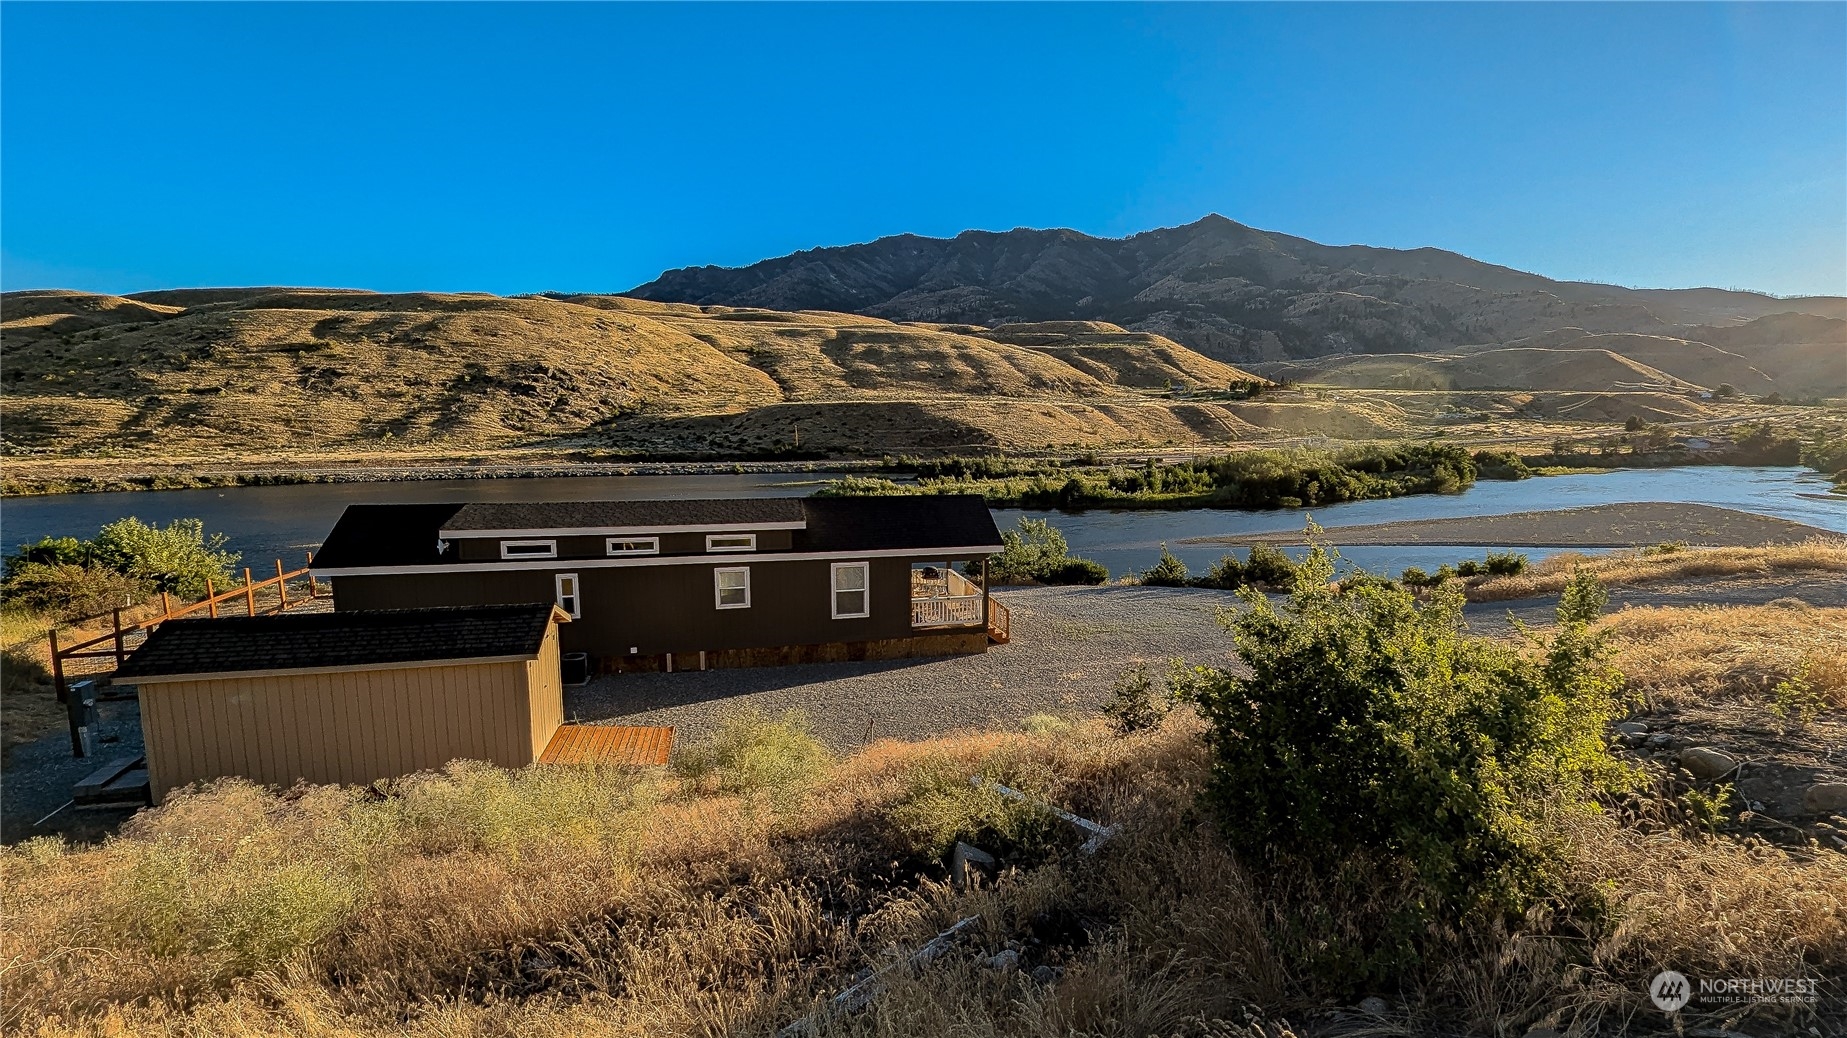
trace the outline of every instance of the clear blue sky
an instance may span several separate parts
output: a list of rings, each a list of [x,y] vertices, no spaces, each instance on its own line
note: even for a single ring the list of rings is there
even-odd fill
[[[1847,5],[847,6],[50,5],[0,6],[0,280],[9,289],[56,286],[115,292],[174,286],[280,284],[501,292],[626,289],[682,264],[738,265],[804,248],[899,234],[1060,225],[1111,237],[1214,213],[1326,242],[1440,247],[1551,276],[1646,286],[1748,287],[1783,293],[1847,293]]]

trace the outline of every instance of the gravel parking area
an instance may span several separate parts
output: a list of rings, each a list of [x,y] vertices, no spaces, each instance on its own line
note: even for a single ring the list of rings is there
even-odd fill
[[[1013,727],[1032,714],[1085,715],[1101,709],[1117,676],[1138,661],[1159,666],[1175,655],[1200,664],[1223,665],[1233,661],[1230,639],[1214,621],[1218,608],[1239,604],[1234,593],[1210,590],[1110,586],[1097,588],[1018,588],[995,593],[1012,611],[1014,640],[979,655],[912,660],[607,676],[565,694],[566,713],[580,722],[674,726],[681,740],[706,737],[726,712],[748,707],[773,715],[793,708],[806,713],[819,737],[843,752],[880,738],[919,739],[957,731]],[[1690,605],[1705,601],[1752,605],[1790,596],[1823,606],[1847,605],[1847,586],[1825,578],[1780,577],[1612,589],[1611,606]],[[1476,632],[1501,637],[1512,633],[1512,618],[1536,627],[1551,624],[1557,599],[1547,598],[1470,604],[1464,614]]]
[[[584,722],[675,726],[681,740],[706,736],[727,711],[750,707],[772,715],[794,708],[807,713],[818,736],[843,751],[879,738],[922,738],[959,730],[1013,727],[1032,714],[1082,715],[1099,710],[1120,672],[1140,660],[1158,664],[1175,655],[1206,664],[1230,660],[1230,640],[1213,620],[1217,609],[1237,602],[1232,593],[1211,590],[1128,587],[1023,588],[998,591],[995,596],[1011,610],[1013,640],[979,655],[909,660],[607,676],[566,694],[566,713]]]

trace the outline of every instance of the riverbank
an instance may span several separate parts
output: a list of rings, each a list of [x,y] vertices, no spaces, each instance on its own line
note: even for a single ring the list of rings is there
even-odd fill
[[[1548,548],[1626,548],[1673,542],[1710,547],[1747,547],[1796,544],[1818,537],[1839,537],[1835,533],[1797,522],[1732,509],[1692,503],[1647,502],[1609,504],[1549,511],[1529,511],[1503,515],[1424,519],[1325,528],[1323,541],[1336,546],[1428,545]],[[1298,545],[1306,543],[1302,531],[1189,538],[1181,544],[1257,544]]]
[[[78,463],[67,460],[7,459],[0,483],[0,499],[64,494],[201,489],[232,487],[552,478],[783,473],[846,474],[887,468],[884,460],[683,460],[637,461],[574,460],[553,455],[524,455],[511,457],[455,459],[336,459],[305,462],[254,460],[239,464],[219,462],[125,462],[108,459]]]

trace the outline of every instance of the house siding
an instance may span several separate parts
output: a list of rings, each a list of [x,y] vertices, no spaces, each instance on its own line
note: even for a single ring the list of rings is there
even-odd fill
[[[569,559],[558,559],[555,567],[501,572],[419,573],[333,577],[335,609],[375,609],[554,601],[556,573],[577,572],[581,586],[580,617],[559,632],[563,651],[583,651],[597,656],[650,655],[821,644],[868,642],[910,637],[919,633],[910,626],[910,558],[778,560],[772,554],[721,563],[573,569]],[[863,618],[832,618],[831,563],[869,561],[871,615]],[[751,571],[751,607],[744,609],[716,609],[713,570],[719,567],[748,566]],[[914,561],[943,562],[944,557],[921,555]]]

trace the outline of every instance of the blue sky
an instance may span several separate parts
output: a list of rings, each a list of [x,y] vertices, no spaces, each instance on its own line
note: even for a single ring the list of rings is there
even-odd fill
[[[173,286],[279,284],[496,292],[624,290],[678,265],[730,264],[892,234],[1060,225],[1111,237],[1219,213],[1244,223],[1333,243],[1440,247],[1549,276],[1661,287],[1712,285],[1794,293],[1847,293],[1847,5],[830,5],[59,5],[10,2],[0,8],[0,285],[123,292]]]

